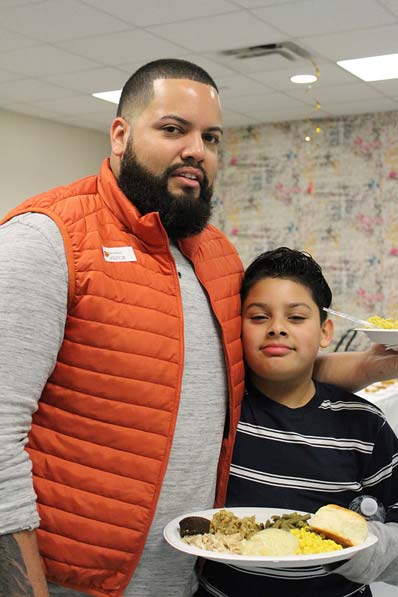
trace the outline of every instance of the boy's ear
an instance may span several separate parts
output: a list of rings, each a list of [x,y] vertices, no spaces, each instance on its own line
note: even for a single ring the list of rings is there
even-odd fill
[[[320,348],[324,348],[328,347],[333,338],[334,327],[333,323],[331,319],[326,319],[323,323],[321,327],[321,333]]]

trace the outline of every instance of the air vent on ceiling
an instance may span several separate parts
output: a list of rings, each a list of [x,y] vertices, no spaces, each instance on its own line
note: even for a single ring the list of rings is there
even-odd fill
[[[228,50],[221,51],[220,53],[225,56],[233,57],[239,59],[246,59],[255,58],[277,54],[290,61],[296,61],[301,59],[312,60],[311,54],[296,44],[288,41],[286,42],[274,43],[261,45],[251,46]]]

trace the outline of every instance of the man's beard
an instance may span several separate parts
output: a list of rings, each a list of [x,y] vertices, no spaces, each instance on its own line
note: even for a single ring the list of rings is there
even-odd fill
[[[134,205],[142,215],[152,212],[158,212],[162,223],[170,238],[177,239],[184,238],[198,233],[202,231],[210,219],[212,208],[211,200],[213,189],[209,184],[208,179],[202,167],[191,158],[169,168],[160,176],[153,175],[139,162],[129,141],[121,160],[118,184],[125,195]],[[200,181],[200,197],[194,197],[195,189],[188,187],[178,196],[168,192],[168,181],[173,172],[183,167],[191,167],[201,170],[204,180]]]

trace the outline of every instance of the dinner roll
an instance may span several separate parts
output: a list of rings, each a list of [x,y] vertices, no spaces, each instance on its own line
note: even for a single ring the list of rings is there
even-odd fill
[[[366,539],[368,532],[367,520],[361,515],[346,508],[333,504],[329,504],[320,508],[315,514],[309,522],[309,526],[316,531],[335,541],[345,547],[350,547],[358,545]]]

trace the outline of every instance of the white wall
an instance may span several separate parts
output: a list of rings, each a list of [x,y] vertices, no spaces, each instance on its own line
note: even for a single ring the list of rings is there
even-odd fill
[[[43,119],[28,116],[0,109],[0,127],[2,141],[0,151],[1,159],[0,163],[1,181],[0,206],[0,217],[28,197],[90,174],[96,173],[104,157],[109,156],[109,136],[103,133],[87,129],[66,125]]]

